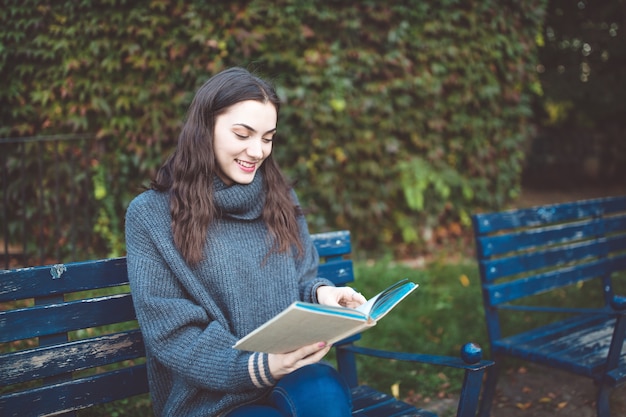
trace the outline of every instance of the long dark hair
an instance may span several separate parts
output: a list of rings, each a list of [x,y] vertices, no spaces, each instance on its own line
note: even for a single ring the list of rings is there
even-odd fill
[[[269,83],[241,68],[232,68],[223,71],[210,78],[197,92],[190,106],[175,149],[158,171],[151,185],[152,189],[163,192],[169,192],[174,243],[189,265],[197,265],[202,259],[207,233],[211,224],[220,214],[213,198],[214,189],[213,182],[218,169],[213,146],[216,118],[231,106],[243,101],[250,100],[273,104],[278,114],[280,102],[274,89]],[[271,153],[261,166],[266,196],[262,217],[274,239],[274,250],[280,252],[288,251],[295,245],[299,254],[303,252],[300,239],[297,218],[302,213],[291,197],[289,184],[280,170]]]

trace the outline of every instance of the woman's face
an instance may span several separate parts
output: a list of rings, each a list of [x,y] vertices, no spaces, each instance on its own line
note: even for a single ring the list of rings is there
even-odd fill
[[[234,183],[243,184],[251,183],[257,171],[267,157],[271,154],[273,138],[276,132],[277,116],[277,111],[272,103],[264,103],[253,100],[248,100],[237,103],[228,108],[226,112],[217,116],[214,135],[214,150],[218,166],[218,174],[225,184],[230,185]]]

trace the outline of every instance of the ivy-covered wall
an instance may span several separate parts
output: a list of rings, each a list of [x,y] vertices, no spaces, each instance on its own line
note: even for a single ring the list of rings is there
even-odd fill
[[[518,194],[525,149],[530,133],[530,96],[537,89],[535,38],[540,31],[547,0],[511,1],[430,1],[416,0],[311,2],[307,0],[245,1],[164,0],[142,1],[110,0],[52,1],[13,0],[0,9],[0,137],[30,136],[80,132],[95,133],[102,152],[91,166],[109,188],[102,198],[108,199],[109,215],[122,217],[127,203],[149,179],[174,143],[184,114],[196,88],[215,72],[234,65],[247,67],[274,80],[283,101],[275,150],[282,166],[295,181],[313,231],[348,227],[361,248],[404,247],[420,250],[428,243],[467,225],[469,213],[479,208],[498,208]]]

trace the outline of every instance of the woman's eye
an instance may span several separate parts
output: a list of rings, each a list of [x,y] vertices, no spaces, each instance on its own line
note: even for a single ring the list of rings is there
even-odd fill
[[[269,137],[271,138],[263,138],[263,141],[266,143],[271,143],[273,141],[273,137]]]
[[[249,136],[244,134],[240,134],[236,132],[233,133],[239,138],[243,139],[247,139]]]

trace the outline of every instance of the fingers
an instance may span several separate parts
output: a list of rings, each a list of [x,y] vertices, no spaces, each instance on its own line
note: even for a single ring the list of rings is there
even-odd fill
[[[341,288],[342,292],[339,302],[340,305],[351,308],[355,308],[361,305],[367,301],[365,297],[362,294],[351,288]]]
[[[279,379],[283,376],[292,372],[304,366],[319,362],[329,351],[331,346],[324,342],[321,342],[305,346],[292,352],[284,354],[269,354],[269,360],[270,372],[275,379]]]
[[[300,361],[303,364],[300,366],[303,366],[316,363],[320,361],[330,350],[332,346],[330,345],[324,344],[324,347],[310,355],[304,358]]]
[[[352,308],[356,308],[367,301],[365,297],[350,287],[342,287],[322,286],[317,289],[317,299],[320,304],[331,306],[342,306]]]
[[[296,364],[299,364],[298,368],[318,361],[330,350],[331,346],[325,342],[321,342],[310,345],[305,346],[291,353],[297,358]]]
[[[367,300],[360,292],[356,292],[356,290],[352,295],[352,300],[356,302],[359,305],[363,304],[367,302]]]

